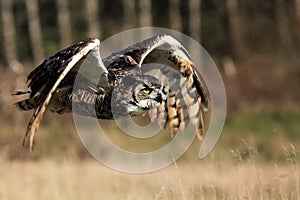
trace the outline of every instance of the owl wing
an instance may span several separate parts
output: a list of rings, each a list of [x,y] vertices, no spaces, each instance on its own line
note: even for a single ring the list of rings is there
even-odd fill
[[[80,74],[91,79],[92,83],[105,85],[107,73],[108,73],[101,60],[99,49],[100,41],[97,39],[87,39],[77,43],[61,51],[46,59],[34,70],[28,75],[29,87],[31,89],[30,98],[34,97],[35,95],[39,95],[39,102],[29,123],[27,129],[25,136],[23,140],[23,145],[27,146],[31,152],[33,149],[34,136],[41,120],[54,92],[61,83],[67,82],[63,84],[73,84],[75,80],[76,76],[71,76],[69,72],[77,74],[80,66]],[[101,78],[99,82],[99,77]]]
[[[203,86],[197,73],[194,65],[186,49],[175,39],[169,35],[158,35],[129,47],[118,53],[131,56],[139,65],[142,69],[142,71],[148,71],[154,68],[150,63],[157,63],[165,65],[174,69],[182,75],[179,78],[174,75],[170,75],[170,71],[165,67],[160,71],[166,76],[157,75],[161,79],[166,79],[167,76],[170,82],[170,78],[174,83],[174,77],[179,87],[170,87],[167,100],[161,104],[159,108],[150,111],[150,117],[156,119],[161,126],[165,127],[168,123],[171,135],[174,135],[179,129],[183,130],[189,122],[190,123],[196,126],[196,131],[199,138],[203,138],[204,134],[204,129],[202,111],[206,111],[208,108],[208,99]]]

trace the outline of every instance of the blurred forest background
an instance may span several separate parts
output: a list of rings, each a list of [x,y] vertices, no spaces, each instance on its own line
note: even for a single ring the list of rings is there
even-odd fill
[[[300,70],[300,60],[299,56],[300,44],[300,0],[285,1],[281,0],[249,1],[228,0],[224,1],[212,0],[170,0],[166,1],[154,0],[88,0],[84,1],[66,0],[1,0],[1,21],[0,32],[2,39],[0,51],[1,77],[0,105],[2,126],[0,148],[5,149],[9,157],[20,157],[19,148],[19,143],[12,145],[11,141],[20,140],[26,128],[25,124],[30,114],[18,112],[12,105],[16,98],[10,96],[12,90],[25,88],[26,74],[30,71],[46,57],[62,48],[87,37],[97,37],[103,40],[122,31],[136,27],[151,26],[170,28],[184,33],[199,41],[213,58],[222,73],[226,88],[228,101],[228,115],[222,139],[228,149],[242,137],[250,142],[263,153],[271,157],[276,153],[273,148],[274,138],[281,137],[299,144],[300,96],[299,88]],[[45,129],[53,121],[54,126],[60,126],[52,113],[43,122]],[[62,137],[73,137],[62,133],[58,133],[53,137],[53,142]],[[62,121],[66,120],[72,125],[68,116],[62,117]],[[65,138],[63,142],[69,142],[70,139]]]
[[[140,192],[148,199],[173,199],[177,197],[181,199],[220,199],[228,197],[230,199],[269,199],[300,199],[299,172],[300,124],[300,0],[166,0],[14,0],[0,0],[0,41],[0,114],[0,178],[0,199],[48,199],[84,199],[88,196],[98,195],[97,190],[92,185],[102,184],[101,180],[105,179],[107,184],[99,189],[108,195],[114,194],[123,197],[130,193],[133,197]],[[175,171],[158,177],[121,175],[95,165],[69,164],[65,162],[63,166],[45,160],[85,162],[92,159],[81,143],[75,129],[71,115],[46,114],[37,133],[35,151],[31,154],[22,147],[21,142],[32,112],[20,112],[12,105],[19,99],[10,95],[12,91],[26,89],[26,75],[46,57],[71,44],[88,37],[98,37],[102,41],[115,34],[129,29],[150,26],[174,29],[190,36],[201,44],[213,58],[221,73],[225,84],[228,106],[227,116],[223,133],[215,148],[207,158],[200,162],[197,158],[200,142],[196,141],[175,166]],[[112,140],[125,149],[131,147],[134,141],[117,134],[118,130],[113,123],[107,121],[105,126],[111,133]],[[168,143],[171,139],[166,133],[162,141]],[[155,140],[159,145],[150,143],[150,146],[158,146],[163,142]],[[80,171],[86,169],[86,178]],[[41,185],[47,185],[44,190],[39,189]],[[22,187],[27,184],[31,182],[31,187]],[[235,165],[244,162],[249,164],[245,165]],[[127,183],[128,188],[124,189],[124,182]],[[96,171],[93,175],[89,170]],[[204,171],[207,176],[201,176]],[[135,190],[138,184],[139,191]],[[139,147],[144,148],[145,143]]]
[[[228,107],[227,118],[223,135],[219,143],[220,150],[234,148],[243,138],[268,159],[280,158],[280,142],[285,141],[293,141],[294,145],[299,146],[300,120],[300,94],[299,90],[300,68],[299,52],[300,48],[300,0],[269,0],[261,1],[255,0],[249,1],[227,0],[165,0],[88,0],[84,1],[66,0],[1,0],[1,15],[0,34],[1,38],[0,59],[1,76],[0,91],[1,132],[0,149],[7,158],[24,158],[26,154],[20,146],[21,138],[31,113],[20,113],[12,104],[17,99],[10,95],[12,91],[25,88],[26,75],[46,57],[73,43],[88,37],[97,37],[103,40],[115,34],[128,29],[146,26],[163,27],[177,30],[190,36],[200,43],[214,59],[223,77],[227,93]],[[72,122],[71,116],[58,116],[51,113],[43,120],[40,131],[53,132],[47,136],[42,134],[46,141],[62,143],[55,151],[69,149],[71,154],[75,154],[80,157],[86,154],[81,146],[73,142],[78,140]],[[54,149],[49,145],[45,145],[45,150],[48,154]],[[35,157],[41,157],[44,153],[38,152]],[[62,127],[66,122],[70,128]],[[38,145],[40,149],[44,145]]]
[[[0,93],[0,106],[2,127],[1,132],[0,149],[11,158],[22,157],[24,153],[20,147],[20,141],[31,113],[22,113],[13,107],[13,102],[17,99],[10,95],[12,91],[25,88],[26,75],[46,57],[73,43],[88,37],[97,37],[103,40],[115,34],[128,29],[146,26],[163,27],[173,29],[186,34],[200,42],[212,57],[219,68],[224,80],[228,99],[228,110],[224,133],[219,143],[221,149],[233,148],[232,144],[237,144],[242,137],[256,147],[267,158],[273,158],[280,149],[274,149],[274,144],[278,144],[279,138],[299,144],[300,132],[300,94],[299,90],[300,70],[300,60],[299,56],[300,46],[300,0],[285,0],[248,1],[228,0],[221,1],[215,0],[106,0],[88,0],[84,1],[66,0],[1,0],[1,18],[0,35],[2,39],[0,51],[1,82]],[[76,134],[64,134],[60,122],[73,126],[70,116],[60,116],[48,114],[42,124],[51,134],[51,140],[68,144],[61,144],[61,148],[73,146],[79,147],[70,143]],[[71,137],[63,139],[60,142],[60,137]]]

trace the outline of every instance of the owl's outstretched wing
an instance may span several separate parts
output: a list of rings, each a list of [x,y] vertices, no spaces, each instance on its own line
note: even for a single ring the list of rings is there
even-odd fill
[[[29,87],[31,89],[30,93],[30,97],[39,96],[38,104],[30,121],[23,141],[23,145],[27,146],[31,152],[33,149],[34,136],[44,113],[49,103],[54,92],[60,84],[73,85],[76,76],[70,76],[70,72],[77,74],[80,66],[80,73],[84,76],[89,77],[89,79],[95,79],[95,81],[99,81],[99,77],[102,77],[101,83],[105,86],[107,71],[101,61],[99,49],[100,41],[97,39],[87,39],[77,43],[61,51],[46,59],[34,70],[28,75]]]
[[[179,129],[183,130],[189,122],[190,123],[196,126],[196,131],[199,138],[203,138],[204,130],[202,111],[206,111],[208,108],[208,98],[203,86],[197,73],[194,65],[187,51],[176,39],[169,35],[158,35],[144,41],[140,42],[125,49],[117,53],[131,56],[139,65],[143,71],[148,71],[152,69],[151,64],[158,63],[174,69],[182,75],[178,77],[178,76],[167,77],[170,79],[176,78],[177,84],[180,87],[170,87],[167,100],[158,109],[150,111],[150,117],[155,118],[158,123],[166,128],[167,123],[173,136]],[[160,72],[167,71],[164,76],[169,76],[166,67]],[[159,75],[157,76],[161,79],[165,79]]]

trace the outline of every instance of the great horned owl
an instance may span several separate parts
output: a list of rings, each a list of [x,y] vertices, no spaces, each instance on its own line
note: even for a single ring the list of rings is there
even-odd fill
[[[188,53],[182,45],[170,35],[158,35],[151,38],[135,44],[125,49],[110,55],[102,60],[100,56],[100,41],[95,38],[90,38],[75,44],[61,51],[46,59],[28,75],[30,91],[16,91],[15,95],[29,94],[29,98],[15,103],[18,108],[25,111],[33,109],[34,113],[28,125],[23,142],[29,149],[33,150],[34,135],[46,109],[60,114],[72,112],[84,116],[96,117],[100,119],[112,119],[128,115],[132,116],[141,115],[148,111],[150,118],[165,129],[168,124],[172,137],[179,129],[183,129],[190,123],[196,126],[197,136],[203,137],[204,131],[202,111],[207,109],[208,105],[207,96]],[[155,62],[179,71],[180,77],[173,76],[173,82],[180,82],[180,88],[173,89],[163,82],[161,75],[156,77],[143,73],[150,70]],[[162,74],[167,74],[166,69],[161,69]]]

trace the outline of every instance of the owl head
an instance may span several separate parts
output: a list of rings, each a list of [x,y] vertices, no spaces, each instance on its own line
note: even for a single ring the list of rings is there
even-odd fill
[[[112,100],[111,104],[114,115],[115,116],[136,115],[140,115],[149,110],[157,107],[165,100],[167,96],[167,92],[163,84],[156,78],[152,76],[148,75],[135,74],[134,76],[131,75],[125,76],[120,80],[118,82],[114,89],[112,96]]]

